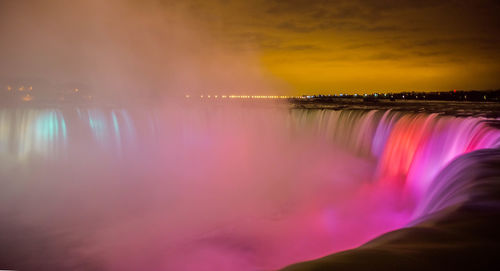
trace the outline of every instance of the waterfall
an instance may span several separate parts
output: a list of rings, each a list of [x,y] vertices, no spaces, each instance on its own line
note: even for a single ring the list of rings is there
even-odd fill
[[[382,184],[401,185],[410,195],[420,199],[424,196],[428,188],[441,170],[453,160],[469,152],[482,149],[495,149],[500,147],[500,130],[492,125],[492,120],[472,117],[465,118],[450,116],[443,116],[436,114],[427,114],[387,111],[364,110],[354,111],[346,110],[336,111],[335,110],[297,110],[293,112],[300,129],[311,129],[320,135],[328,138],[335,142],[341,147],[347,148],[356,153],[377,160],[377,171],[374,180]]]
[[[250,106],[213,105],[187,106],[113,108],[109,107],[7,108],[0,110],[0,181],[2,185],[0,211],[4,228],[10,233],[6,243],[19,248],[40,246],[36,242],[27,244],[19,237],[29,231],[43,239],[58,233],[57,242],[49,242],[46,251],[56,259],[47,264],[40,258],[11,269],[32,269],[29,264],[43,265],[49,269],[72,269],[58,256],[63,250],[76,264],[86,261],[103,266],[103,270],[163,269],[168,270],[254,270],[271,269],[357,247],[387,232],[416,225],[432,215],[485,195],[489,182],[474,183],[482,170],[464,171],[463,168],[474,168],[479,156],[497,157],[500,144],[500,132],[494,119],[405,112],[392,110],[357,110],[295,109],[283,104]]]

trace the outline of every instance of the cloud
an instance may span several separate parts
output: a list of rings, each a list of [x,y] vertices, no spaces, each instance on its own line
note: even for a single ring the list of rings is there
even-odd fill
[[[193,0],[179,2],[162,0],[136,1],[114,1],[98,4],[98,14],[89,11],[88,4],[78,10],[78,4],[66,4],[60,0],[53,11],[48,4],[26,5],[16,1],[1,1],[0,35],[10,37],[9,28],[31,30],[17,33],[15,39],[1,39],[0,48],[11,69],[2,73],[16,73],[24,59],[34,60],[38,63],[50,63],[63,68],[61,73],[77,74],[76,78],[103,76],[112,68],[122,74],[140,74],[139,79],[149,82],[157,81],[169,88],[237,88],[244,82],[252,88],[272,90],[277,85],[271,82],[285,81],[297,88],[339,86],[338,80],[319,78],[316,70],[321,68],[323,73],[342,74],[336,69],[326,71],[324,67],[359,67],[350,75],[344,74],[342,88],[350,88],[348,83],[358,84],[358,77],[374,68],[374,62],[382,61],[375,66],[388,72],[398,66],[399,82],[398,89],[413,87],[413,81],[404,83],[405,79],[416,75],[414,69],[425,68],[424,74],[434,72],[435,76],[419,81],[420,87],[427,86],[433,89],[443,85],[437,80],[457,83],[451,88],[496,88],[500,83],[500,78],[491,75],[499,72],[500,55],[499,51],[500,19],[500,3],[493,0],[466,1],[356,0],[293,0],[289,1],[267,0],[234,1],[216,0],[207,1]],[[388,87],[395,82],[393,75],[379,78],[378,84]],[[8,56],[24,56],[20,61],[10,61]],[[466,71],[465,65],[473,65],[478,69]],[[125,3],[127,8],[116,8],[116,3]],[[70,13],[59,12],[69,5]],[[21,40],[14,46],[9,42]],[[43,37],[36,29],[42,29]],[[440,67],[432,71],[428,67]],[[39,48],[28,46],[35,43]],[[249,79],[232,80],[237,77]]]

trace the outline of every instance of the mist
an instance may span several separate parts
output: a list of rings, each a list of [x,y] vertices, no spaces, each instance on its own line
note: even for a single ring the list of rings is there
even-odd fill
[[[305,260],[337,250],[353,247],[382,232],[402,225],[409,216],[407,205],[383,189],[377,194],[366,193],[375,170],[375,164],[335,145],[290,115],[286,105],[266,105],[246,107],[239,105],[222,106],[186,104],[159,109],[108,109],[88,108],[49,110],[40,109],[2,110],[2,126],[1,209],[3,231],[10,234],[3,239],[10,251],[1,262],[14,264],[8,268],[31,269],[58,269],[135,270],[140,269],[173,270],[256,270],[282,267],[295,261]],[[44,256],[31,255],[27,247],[35,251],[44,250]],[[22,256],[30,261],[18,261],[9,255]],[[34,235],[24,240],[26,232]]]
[[[216,36],[203,23],[196,11],[200,3],[193,1],[100,1],[96,0],[78,1],[51,0],[47,1],[0,1],[0,57],[2,61],[0,72],[0,83],[4,85],[31,85],[41,95],[61,90],[77,88],[96,97],[159,100],[166,97],[213,93],[238,94],[275,93],[287,88],[285,84],[273,78],[260,66],[258,46],[252,43],[235,45]],[[210,20],[218,20],[215,12]]]

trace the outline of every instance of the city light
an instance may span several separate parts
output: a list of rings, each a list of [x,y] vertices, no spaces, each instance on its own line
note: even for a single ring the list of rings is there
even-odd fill
[[[296,96],[276,95],[205,95],[200,95],[200,99],[207,98],[220,98],[227,99],[225,98],[234,99],[302,99],[306,97],[302,96]],[[189,95],[185,95],[186,99],[187,98],[191,97]],[[307,96],[310,97],[310,98],[315,96]]]
[[[26,94],[28,95],[23,96],[22,100],[28,102],[32,100],[33,100],[33,96],[29,95],[31,94]]]

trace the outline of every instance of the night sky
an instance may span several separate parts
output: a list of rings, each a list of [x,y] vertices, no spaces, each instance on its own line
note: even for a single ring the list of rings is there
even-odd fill
[[[100,1],[24,1],[0,0],[0,54],[4,64],[0,71],[0,80],[46,80],[102,86],[117,86],[116,81],[134,78],[134,83],[123,81],[119,87],[146,85],[167,91],[180,88],[202,93],[208,89],[248,94],[276,92],[290,94],[317,93],[348,93],[380,91],[474,89],[495,89],[500,87],[500,1],[428,1],[348,0],[326,1],[301,0],[283,1],[274,0],[230,1]]]

